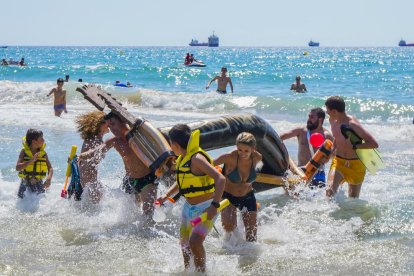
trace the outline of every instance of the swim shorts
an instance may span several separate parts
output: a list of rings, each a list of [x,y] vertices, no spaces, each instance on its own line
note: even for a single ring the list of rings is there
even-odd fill
[[[216,90],[217,93],[223,94],[227,94],[227,91],[225,90]]]
[[[133,178],[129,176],[125,176],[122,183],[121,188],[123,190],[127,193],[130,194],[136,194],[140,193],[143,189],[145,187],[150,184],[155,184],[154,182],[157,178],[153,172],[151,172],[151,173],[141,178]]]
[[[38,194],[45,193],[44,185],[42,180],[34,179],[22,179],[19,188],[18,193],[18,197],[20,198],[24,198],[24,193],[28,188],[29,192]]]
[[[211,220],[207,220],[198,224],[198,225],[193,228],[190,221],[195,218],[199,216],[211,205],[212,199],[211,199],[195,205],[189,204],[186,200],[182,210],[182,214],[180,230],[181,243],[183,248],[188,247],[189,240],[192,233],[194,233],[204,238],[211,230],[217,217],[217,215]]]
[[[55,111],[64,110],[65,109],[65,105],[63,104],[57,104],[59,105],[54,105],[54,109]]]
[[[323,170],[319,170],[314,176],[311,183],[308,185],[312,188],[321,188],[326,186],[326,176],[324,171]]]
[[[362,162],[358,159],[346,159],[339,156],[335,156],[332,161],[331,165],[330,170],[335,170],[340,173],[343,177],[344,181],[352,185],[359,185],[363,183],[366,171],[366,169]]]
[[[257,206],[256,199],[254,193],[254,191],[250,192],[244,196],[240,197],[233,196],[233,195],[227,192],[223,192],[223,194],[222,198],[224,199],[228,199],[232,205],[239,209],[241,212],[245,207],[249,212],[256,211],[257,211]]]

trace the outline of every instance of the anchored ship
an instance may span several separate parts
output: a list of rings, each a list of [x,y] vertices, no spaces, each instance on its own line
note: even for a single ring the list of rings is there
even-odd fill
[[[196,39],[192,39],[190,43],[189,42],[189,46],[202,46],[215,47],[219,47],[219,37],[214,34],[214,31],[212,35],[208,37],[208,42],[198,42],[198,40]]]
[[[308,46],[313,47],[319,47],[319,42],[316,42],[311,40],[308,44]]]

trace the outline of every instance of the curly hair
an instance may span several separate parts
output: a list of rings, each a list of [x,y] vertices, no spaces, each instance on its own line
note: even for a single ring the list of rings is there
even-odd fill
[[[85,140],[87,139],[91,139],[99,135],[100,130],[102,125],[106,123],[104,119],[105,113],[101,111],[97,111],[93,111],[86,113],[82,114],[76,117],[75,121],[77,125],[77,129],[80,134],[81,138]]]

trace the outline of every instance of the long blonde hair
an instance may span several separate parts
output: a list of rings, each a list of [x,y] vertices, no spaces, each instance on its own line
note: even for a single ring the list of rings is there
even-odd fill
[[[76,117],[75,121],[77,125],[77,129],[80,134],[81,138],[85,140],[87,139],[91,139],[99,135],[100,131],[102,125],[106,123],[104,119],[105,113],[101,111],[96,110],[86,113],[82,114]]]

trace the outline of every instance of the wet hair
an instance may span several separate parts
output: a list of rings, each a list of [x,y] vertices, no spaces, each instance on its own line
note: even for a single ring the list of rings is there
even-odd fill
[[[300,75],[296,76],[296,80],[300,80],[302,78],[299,76]]]
[[[63,82],[62,83],[65,81],[61,78],[58,78],[57,81],[57,83]]]
[[[182,124],[177,124],[171,128],[168,134],[169,138],[171,144],[175,142],[183,149],[187,149],[188,144],[191,134],[191,129],[188,125]]]
[[[227,71],[227,68],[226,67],[222,67],[221,70],[224,71],[222,70]]]
[[[335,110],[336,110],[339,112],[345,112],[345,103],[342,97],[338,96],[331,96],[326,100],[325,105],[328,109]]]
[[[33,129],[28,129],[27,133],[26,134],[26,142],[30,147],[33,140],[37,140],[39,138],[43,136],[43,132],[41,130]]]
[[[118,115],[111,111],[112,112],[107,113],[109,114],[104,115],[104,120],[111,120],[109,119],[114,118],[121,122],[122,122],[122,120]]]
[[[101,111],[95,110],[97,111],[93,111],[86,113],[80,115],[75,118],[75,121],[77,125],[77,131],[79,132],[82,139],[91,139],[99,135],[102,125],[106,123],[104,119],[105,113]]]
[[[309,111],[312,112],[316,112],[316,114],[318,118],[322,118],[324,120],[326,115],[324,110],[322,108],[316,107],[318,108],[314,108]]]
[[[251,133],[247,132],[243,132],[239,134],[236,139],[236,145],[239,144],[243,144],[251,147],[254,148],[256,147],[256,140],[255,138]]]

